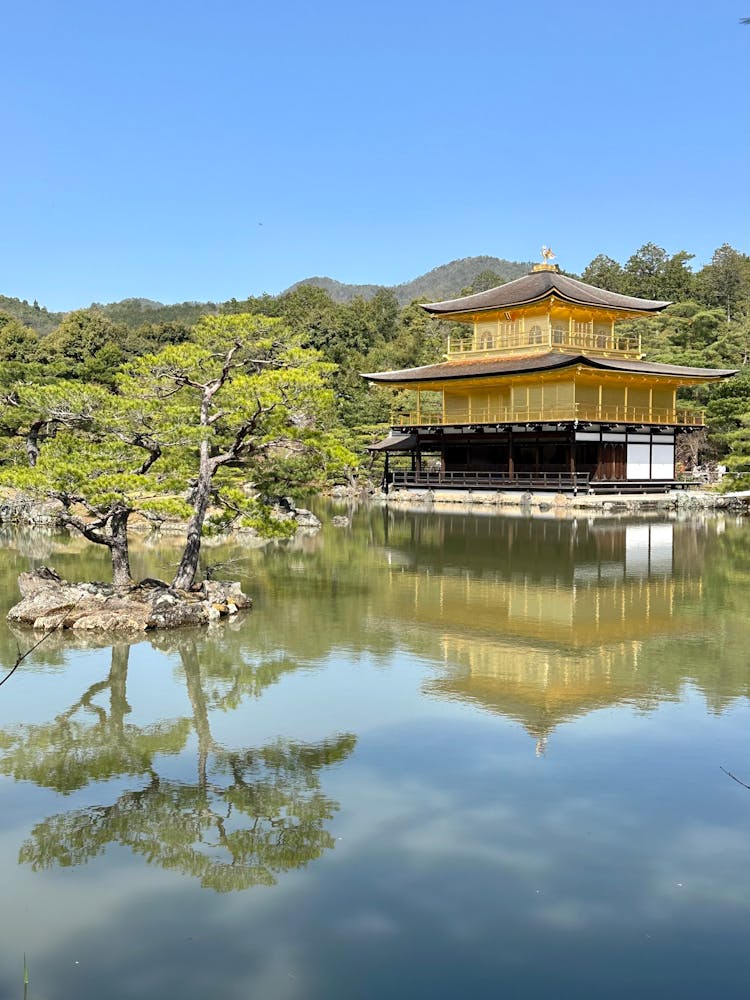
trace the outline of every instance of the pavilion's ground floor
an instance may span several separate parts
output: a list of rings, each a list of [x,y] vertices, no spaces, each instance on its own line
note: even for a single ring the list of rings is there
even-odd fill
[[[675,446],[677,433],[691,428],[635,425],[587,424],[570,422],[562,424],[393,428],[388,438],[372,448],[385,454],[384,488],[440,488],[509,490],[604,491],[668,490],[682,484],[676,473]]]

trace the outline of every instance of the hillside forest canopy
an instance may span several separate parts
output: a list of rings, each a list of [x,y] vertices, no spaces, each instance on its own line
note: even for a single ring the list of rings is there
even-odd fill
[[[117,518],[136,512],[153,518],[194,513],[196,488],[211,496],[211,514],[204,505],[197,532],[249,519],[265,532],[282,531],[269,514],[271,497],[347,481],[379,478],[365,447],[388,429],[394,398],[392,391],[366,384],[359,373],[431,363],[441,358],[451,324],[426,315],[418,303],[481,291],[524,274],[529,267],[487,256],[456,261],[397,288],[345,285],[316,278],[274,296],[266,294],[220,303],[185,303],[169,306],[136,298],[55,315],[35,303],[0,296],[0,391],[4,403],[0,425],[0,479],[69,503],[71,517],[76,502],[101,522],[108,547]],[[694,436],[692,462],[724,462],[735,474],[732,485],[750,485],[750,256],[726,244],[717,248],[708,264],[694,270],[692,253],[682,250],[671,255],[656,243],[646,243],[623,263],[599,253],[577,278],[605,289],[674,303],[660,314],[620,324],[622,332],[639,333],[646,360],[700,367],[738,368],[741,374],[724,382],[682,391],[683,399],[706,410],[709,433]],[[201,394],[233,349],[221,403],[202,410]],[[220,454],[224,456],[207,481],[200,479],[201,462]],[[201,443],[210,434],[210,450],[202,456]],[[405,291],[416,290],[418,296],[404,303]],[[182,572],[182,582],[192,577],[193,565]]]

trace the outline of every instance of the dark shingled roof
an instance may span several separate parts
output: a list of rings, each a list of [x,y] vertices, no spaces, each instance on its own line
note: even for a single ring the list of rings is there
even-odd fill
[[[415,434],[391,434],[390,436],[374,444],[367,446],[367,450],[372,451],[409,451],[413,449],[419,440]]]
[[[363,374],[364,378],[377,383],[398,383],[440,381],[465,378],[476,378],[546,371],[578,365],[608,371],[634,373],[669,377],[674,376],[700,380],[724,378],[737,374],[737,370],[726,370],[684,367],[636,360],[609,358],[559,352],[548,353],[522,357],[488,358],[450,361],[403,370]]]
[[[572,304],[639,313],[660,311],[669,305],[670,301],[648,300],[604,290],[551,270],[539,270],[487,291],[456,299],[421,305],[427,312],[438,315],[447,315],[508,309],[541,301],[553,295]]]

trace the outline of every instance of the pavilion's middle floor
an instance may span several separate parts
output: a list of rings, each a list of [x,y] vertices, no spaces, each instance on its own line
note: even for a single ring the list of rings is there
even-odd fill
[[[410,397],[404,400],[408,408],[392,415],[392,424],[410,426],[494,424],[517,422],[589,421],[668,426],[678,425],[704,426],[704,414],[699,410],[678,405],[677,396],[680,380],[644,375],[605,373],[582,367],[580,371],[567,369],[503,378],[457,380],[452,384],[426,383],[414,387]]]

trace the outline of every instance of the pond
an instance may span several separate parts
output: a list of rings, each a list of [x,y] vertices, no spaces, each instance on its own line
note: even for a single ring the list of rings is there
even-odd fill
[[[723,517],[681,520],[488,516],[360,508],[346,527],[332,525],[294,544],[255,550],[232,544],[206,550],[219,575],[243,580],[255,610],[226,624],[115,644],[50,635],[0,690],[0,871],[3,919],[0,940],[0,997],[22,997],[24,954],[29,965],[29,997],[58,998],[269,998],[630,997],[740,995],[748,980],[747,939],[750,916],[750,793],[721,768],[750,783],[750,523]],[[93,548],[68,536],[3,529],[0,562],[4,618],[19,572],[45,562],[70,579],[103,578],[107,564]],[[167,576],[175,554],[171,542],[142,541],[133,555],[136,575]],[[0,655],[6,670],[31,639],[0,626]]]

